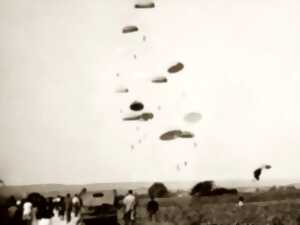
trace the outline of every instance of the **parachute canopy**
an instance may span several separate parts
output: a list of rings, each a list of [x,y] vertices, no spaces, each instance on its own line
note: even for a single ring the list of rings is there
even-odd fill
[[[192,113],[189,113],[184,116],[184,120],[187,122],[191,123],[195,123],[202,119],[202,115],[200,113],[194,112],[190,112]]]
[[[166,83],[168,81],[166,77],[162,76],[158,77],[156,77],[152,79],[152,83]]]
[[[261,176],[263,170],[266,169],[271,169],[271,165],[264,165],[260,167],[255,170],[254,170],[253,174],[255,179],[258,180],[260,180],[260,176]]]
[[[130,109],[134,111],[139,111],[143,110],[144,106],[141,102],[135,101],[130,105]]]
[[[148,2],[143,2],[135,4],[135,8],[138,9],[144,9],[155,8],[155,3],[150,1],[146,1]]]
[[[184,68],[184,65],[180,62],[176,63],[178,64],[172,65],[173,66],[169,67],[168,72],[171,73],[176,73],[180,71]]]
[[[265,169],[271,169],[272,168],[271,165],[265,165],[265,167],[264,165]]]
[[[164,141],[169,140],[173,140],[177,138],[193,138],[194,136],[194,134],[188,131],[174,130],[170,130],[172,131],[169,131],[165,133],[160,136],[160,139]]]
[[[142,113],[141,115],[126,117],[122,120],[127,121],[147,121],[151,119],[153,119],[154,116],[153,113]]]
[[[132,26],[125,26],[122,31],[124,33],[128,33],[137,32],[139,30],[137,26],[130,25]]]
[[[179,130],[173,130],[169,131],[165,133],[160,136],[160,139],[165,141],[168,140],[173,140],[177,138],[178,138],[178,137],[181,133],[181,131]]]
[[[120,87],[116,89],[116,92],[119,93],[128,93],[129,91],[129,89],[124,87]]]
[[[184,138],[193,138],[194,136],[194,134],[190,132],[186,131],[182,131],[179,136],[179,137]]]

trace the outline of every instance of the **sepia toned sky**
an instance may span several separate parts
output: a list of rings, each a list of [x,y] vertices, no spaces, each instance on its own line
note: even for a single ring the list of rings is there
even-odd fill
[[[124,0],[90,1],[68,0],[29,0],[25,1],[1,0],[0,6],[0,177],[8,184],[59,183],[78,183],[169,180],[181,181],[207,179],[252,179],[253,170],[265,163],[272,164],[272,169],[262,173],[262,179],[295,179],[300,178],[300,21],[300,2],[296,0],[253,1],[243,0],[165,0],[155,1],[156,9],[138,10],[133,8],[135,1]],[[128,105],[137,99],[145,104],[145,112],[153,112],[154,118],[146,122],[136,121],[126,122],[121,119],[131,113]],[[173,141],[160,141],[159,136],[170,129],[182,129],[195,133],[195,139],[177,139]],[[202,114],[202,120],[194,124],[187,123],[183,120],[185,113],[198,112]],[[168,74],[167,68],[178,61],[184,64],[184,68],[180,73]],[[127,25],[135,25],[140,28],[137,33],[122,34],[122,28]],[[167,76],[169,82],[162,84],[152,84],[151,78],[162,75]],[[128,87],[130,93],[122,94],[114,92],[120,86]],[[180,164],[180,172],[175,168]]]

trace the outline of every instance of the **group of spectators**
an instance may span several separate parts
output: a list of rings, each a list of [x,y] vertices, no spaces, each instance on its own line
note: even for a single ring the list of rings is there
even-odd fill
[[[54,218],[69,223],[73,217],[79,218],[80,211],[83,204],[82,203],[81,194],[76,194],[73,196],[67,194],[64,196],[59,195],[55,197],[49,197],[47,198],[38,193],[31,193],[25,198],[20,200],[16,200],[13,196],[8,200],[7,205],[8,225],[47,225],[54,224]],[[129,190],[127,195],[122,199],[124,225],[134,225],[136,221],[136,217],[137,199],[136,195],[134,195],[132,190]],[[146,206],[146,209],[148,213],[148,217],[150,221],[154,220],[157,221],[157,213],[159,209],[159,205],[152,195]]]
[[[52,197],[46,198],[38,193],[32,193],[25,198],[21,200],[16,200],[13,196],[9,198],[7,211],[8,219],[8,225],[46,225],[50,224],[51,218],[55,216],[61,220],[65,220],[68,224],[71,220],[71,215],[73,211],[75,218],[79,214],[82,203],[81,198],[76,194],[72,197],[69,193],[65,196],[58,196],[54,198]]]

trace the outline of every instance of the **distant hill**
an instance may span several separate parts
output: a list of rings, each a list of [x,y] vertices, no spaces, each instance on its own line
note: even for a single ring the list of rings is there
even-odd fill
[[[47,196],[55,196],[59,194],[64,194],[68,193],[73,194],[80,192],[81,189],[85,187],[90,191],[94,191],[109,190],[116,189],[119,194],[124,194],[130,189],[131,189],[140,194],[146,194],[152,182],[123,182],[121,183],[98,183],[82,185],[75,185],[53,184],[21,185],[23,186],[4,186],[0,187],[0,196],[6,196],[14,195],[17,197],[25,197],[28,193],[33,192],[39,192]],[[298,188],[300,188],[300,182],[293,182],[285,180],[261,181],[260,182],[249,180],[220,180],[215,182],[217,186],[231,188],[237,188],[241,192],[253,192],[258,188],[261,190],[267,189],[274,185],[293,185]],[[174,191],[180,190],[189,191],[198,181],[184,181],[182,182],[164,182],[169,190]]]

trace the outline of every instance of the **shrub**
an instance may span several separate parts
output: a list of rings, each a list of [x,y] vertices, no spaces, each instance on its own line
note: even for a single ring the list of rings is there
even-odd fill
[[[148,190],[148,192],[149,196],[158,197],[164,197],[168,196],[169,192],[167,188],[164,183],[159,182],[155,182]]]
[[[195,185],[192,189],[190,194],[194,196],[196,195],[200,195],[205,196],[210,194],[213,188],[214,184],[214,182],[212,181],[202,181],[204,182],[200,182]]]

